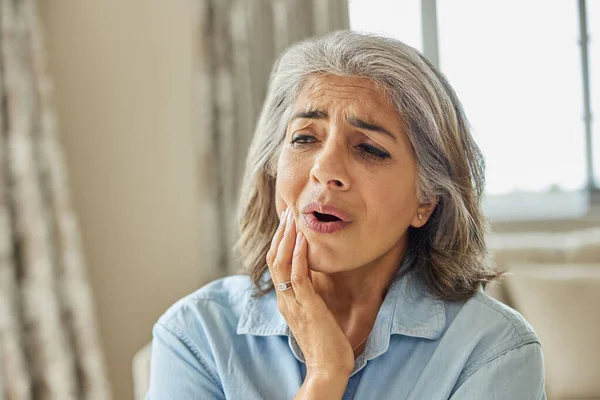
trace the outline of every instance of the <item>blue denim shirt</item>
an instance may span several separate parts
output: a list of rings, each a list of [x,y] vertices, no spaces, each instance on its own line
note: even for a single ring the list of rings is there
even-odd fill
[[[543,358],[539,341],[531,326],[515,311],[491,298],[480,290],[467,302],[445,302],[433,298],[412,274],[408,274],[391,285],[381,306],[364,351],[356,360],[343,399],[480,400],[484,399],[529,400],[545,399]],[[146,400],[229,399],[292,399],[302,385],[306,372],[303,354],[277,307],[275,292],[260,298],[251,297],[252,283],[248,276],[236,275],[214,281],[174,304],[155,324],[153,334],[150,387]]]

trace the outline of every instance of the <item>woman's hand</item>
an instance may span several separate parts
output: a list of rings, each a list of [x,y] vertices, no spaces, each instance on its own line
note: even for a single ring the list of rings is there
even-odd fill
[[[289,208],[282,215],[279,226],[272,240],[271,246],[266,258],[274,285],[288,281],[292,281],[292,289],[281,291],[277,290],[278,307],[288,324],[305,357],[307,369],[307,381],[338,380],[345,379],[343,386],[344,390],[354,365],[354,353],[351,345],[347,338],[323,300],[314,290],[307,261],[308,243],[301,232],[297,233],[293,213]]]

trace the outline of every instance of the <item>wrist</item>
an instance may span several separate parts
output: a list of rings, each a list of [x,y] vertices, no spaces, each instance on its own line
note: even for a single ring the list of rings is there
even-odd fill
[[[335,370],[315,371],[307,370],[305,381],[309,380],[318,384],[328,384],[342,382],[346,384],[349,379],[351,374],[351,370],[347,371],[340,369]]]
[[[322,399],[326,400],[335,399],[342,399],[346,389],[350,374],[346,374],[338,372],[319,371],[321,372],[308,373],[303,384],[295,399],[305,399],[318,400]]]

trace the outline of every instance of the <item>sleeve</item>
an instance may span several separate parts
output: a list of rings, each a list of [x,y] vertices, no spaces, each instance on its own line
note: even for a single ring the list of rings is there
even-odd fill
[[[449,400],[476,400],[480,399],[499,400],[511,400],[515,399],[532,400],[546,400],[543,358],[540,345],[536,343],[530,343],[509,351],[487,362],[459,383]]]
[[[150,380],[150,387],[145,400],[159,400],[176,399],[181,400],[204,399],[225,399],[219,379],[214,372],[210,370],[198,350],[183,333],[168,328],[159,322],[153,327],[153,335]]]

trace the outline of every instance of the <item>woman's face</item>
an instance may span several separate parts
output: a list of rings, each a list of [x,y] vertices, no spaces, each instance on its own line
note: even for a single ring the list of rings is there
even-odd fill
[[[309,246],[308,261],[311,270],[329,273],[347,271],[375,262],[390,254],[402,255],[406,246],[407,230],[410,225],[420,227],[426,220],[426,215],[421,221],[417,216],[419,206],[416,195],[417,167],[413,148],[405,132],[402,119],[388,103],[383,92],[371,81],[365,78],[325,75],[308,78],[295,104],[278,164],[276,184],[276,204],[278,215],[289,206],[295,216],[297,229],[304,233]],[[311,212],[307,207],[311,202],[334,206],[344,214],[342,223],[320,221],[336,219]],[[320,209],[325,213],[332,210]]]

